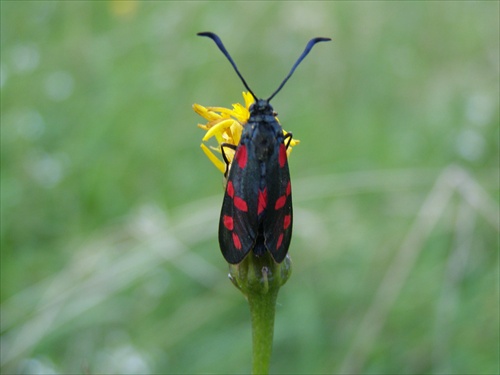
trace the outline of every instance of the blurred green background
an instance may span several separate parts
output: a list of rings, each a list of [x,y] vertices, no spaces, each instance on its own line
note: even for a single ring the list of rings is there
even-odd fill
[[[191,111],[191,104],[226,106],[241,101],[243,86],[213,42],[194,36],[197,31],[217,31],[255,93],[266,98],[279,84],[312,36],[329,36],[334,41],[316,46],[273,102],[284,127],[302,141],[290,158],[294,197],[295,219],[291,249],[294,272],[278,299],[272,373],[350,373],[377,374],[456,373],[491,374],[499,372],[499,152],[499,2],[221,2],[1,1],[1,365],[3,373],[49,374],[249,373],[251,345],[248,305],[227,279],[227,267],[219,251],[216,234],[222,195],[222,177],[198,148],[204,132],[195,126],[204,120]]]

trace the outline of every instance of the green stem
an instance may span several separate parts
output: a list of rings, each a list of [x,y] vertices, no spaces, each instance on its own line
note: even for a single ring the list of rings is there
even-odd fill
[[[254,375],[261,374],[269,374],[270,361],[272,350],[276,301],[279,288],[270,290],[267,294],[257,294],[249,293],[248,298],[250,308],[252,327],[253,354],[252,367]]]

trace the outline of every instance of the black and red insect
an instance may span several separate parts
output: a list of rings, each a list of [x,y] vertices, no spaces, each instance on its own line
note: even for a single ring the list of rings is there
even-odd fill
[[[228,167],[226,171],[227,182],[222,207],[219,226],[219,242],[222,253],[227,262],[233,264],[240,263],[251,250],[259,257],[268,250],[275,262],[281,263],[286,256],[291,240],[293,219],[291,185],[286,151],[292,139],[291,133],[284,134],[282,128],[276,119],[276,114],[270,104],[271,99],[279,92],[301,62],[316,43],[331,40],[327,38],[315,38],[309,41],[305,49],[281,84],[268,99],[258,99],[249,87],[218,36],[210,32],[203,32],[197,34],[211,38],[229,61],[246,88],[256,100],[249,108],[250,115],[248,122],[244,125],[240,142],[237,146],[230,144],[221,144],[222,153]],[[228,159],[225,153],[226,147],[236,150],[230,169]]]

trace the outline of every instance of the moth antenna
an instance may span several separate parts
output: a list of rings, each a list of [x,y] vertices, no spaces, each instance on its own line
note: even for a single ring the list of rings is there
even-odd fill
[[[315,44],[319,42],[329,41],[332,39],[330,38],[318,37],[310,40],[306,46],[305,49],[293,66],[289,73],[288,74],[276,90],[267,100],[267,102],[271,102],[270,101],[283,87],[290,77],[291,77],[295,70],[301,62],[307,55]]]
[[[215,34],[211,32],[201,32],[196,34],[199,36],[203,36],[208,37],[214,41],[217,46],[229,61],[245,87],[251,94],[254,98],[256,102],[258,99],[253,92],[249,87],[245,80],[239,71],[235,63],[230,55],[224,46],[220,38]]]

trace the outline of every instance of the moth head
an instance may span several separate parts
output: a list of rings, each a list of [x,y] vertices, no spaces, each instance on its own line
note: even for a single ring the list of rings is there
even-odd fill
[[[249,109],[250,113],[270,114],[273,115],[274,111],[268,100],[260,99],[258,99],[251,105]]]

